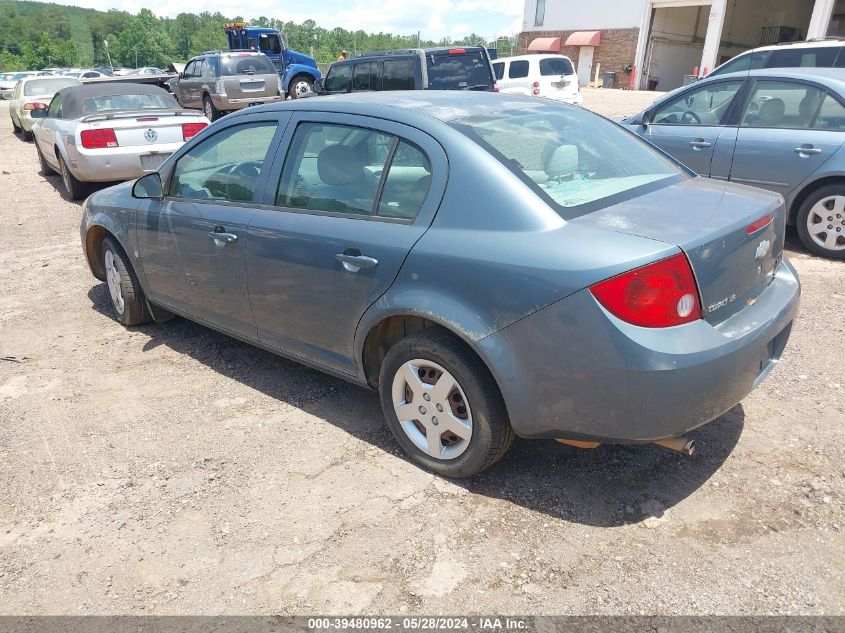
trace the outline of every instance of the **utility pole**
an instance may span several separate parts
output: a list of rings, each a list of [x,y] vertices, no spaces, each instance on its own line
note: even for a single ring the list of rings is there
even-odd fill
[[[110,56],[109,49],[109,45],[107,40],[104,40],[104,44],[106,51],[109,63],[109,65],[113,72],[113,67]]]
[[[137,46],[134,50],[135,56],[135,68],[138,68],[138,53]]]
[[[417,48],[419,48],[421,44],[421,31],[418,30],[417,37]]]

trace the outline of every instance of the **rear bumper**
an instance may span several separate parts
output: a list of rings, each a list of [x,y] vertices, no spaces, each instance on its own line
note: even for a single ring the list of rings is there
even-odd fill
[[[90,182],[109,182],[135,179],[157,170],[161,163],[185,143],[180,142],[143,147],[122,147],[93,150],[86,150],[73,146],[68,146],[69,167],[74,176],[81,181]]]
[[[251,104],[263,104],[279,102],[283,100],[281,96],[263,97],[257,96],[252,98],[236,99],[232,99],[218,95],[212,95],[211,98],[214,105],[219,111],[229,111],[242,109],[247,107]]]
[[[583,106],[583,96],[579,91],[575,96],[562,93],[549,92],[551,93],[541,95],[545,98],[560,102],[579,106]]]
[[[514,430],[522,437],[580,439],[619,443],[646,442],[680,435],[713,420],[736,405],[771,373],[785,347],[799,306],[800,285],[794,268],[784,259],[770,285],[757,297],[756,302],[714,327],[703,320],[682,326],[657,330],[632,326],[608,314],[585,289],[476,343],[477,349],[493,372],[502,391]]]

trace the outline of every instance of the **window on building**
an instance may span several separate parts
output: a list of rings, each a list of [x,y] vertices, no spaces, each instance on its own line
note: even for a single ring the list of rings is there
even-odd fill
[[[545,8],[545,0],[537,0],[536,10],[535,15],[535,26],[542,26],[544,22]]]

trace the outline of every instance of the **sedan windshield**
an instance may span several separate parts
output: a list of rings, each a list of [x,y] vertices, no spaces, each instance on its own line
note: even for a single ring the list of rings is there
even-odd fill
[[[28,96],[54,95],[60,89],[71,86],[78,85],[78,82],[72,78],[51,78],[47,79],[41,79],[29,81],[24,85],[24,95]]]
[[[574,108],[536,107],[531,109],[511,110],[509,114],[477,115],[453,121],[453,126],[482,146],[531,187],[565,219],[571,219],[612,203],[617,199],[633,197],[642,188],[679,177],[681,170],[636,138],[610,121]]]
[[[129,111],[155,109],[172,109],[178,107],[169,95],[145,94],[122,94],[118,95],[109,95],[90,98],[83,101],[82,111],[83,115],[90,115],[113,111]]]

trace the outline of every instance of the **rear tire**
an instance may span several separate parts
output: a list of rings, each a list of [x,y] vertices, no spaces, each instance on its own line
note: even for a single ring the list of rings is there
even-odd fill
[[[87,192],[87,185],[75,178],[70,169],[61,155],[59,155],[58,160],[63,183],[68,199],[72,201],[77,201],[83,199]]]
[[[798,234],[804,246],[812,253],[822,257],[840,260],[845,260],[845,185],[838,185],[823,186],[810,194],[801,206],[796,219]]]
[[[22,129],[22,133],[23,139],[27,142],[31,142],[34,140],[34,136],[32,132],[24,129]]]
[[[203,99],[203,111],[205,115],[209,120],[213,122],[219,119],[221,115],[221,113],[214,105],[209,95],[205,95]]]
[[[15,121],[13,117],[10,117],[11,119],[13,130],[13,134],[19,134],[22,130],[22,129]]]
[[[382,408],[390,430],[404,451],[418,464],[443,476],[455,478],[470,477],[484,470],[502,458],[512,444],[514,437],[503,398],[490,372],[465,344],[449,333],[438,329],[430,329],[401,340],[390,349],[381,367],[379,385]]]
[[[115,239],[108,237],[103,241],[102,250],[107,285],[110,294],[112,306],[116,320],[125,326],[130,327],[148,323],[151,319],[139,281],[125,252]]]

